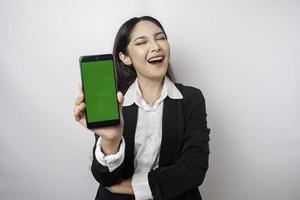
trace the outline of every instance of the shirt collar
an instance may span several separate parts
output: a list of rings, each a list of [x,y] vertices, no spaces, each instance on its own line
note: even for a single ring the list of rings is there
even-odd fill
[[[139,106],[143,104],[143,102],[145,102],[142,96],[140,89],[139,90],[138,80],[136,79],[128,89],[124,97],[125,98],[124,101],[123,106],[129,106],[133,104],[134,103],[138,105]],[[165,77],[161,95],[160,98],[153,104],[157,104],[164,100],[166,96],[168,96],[173,99],[182,99],[183,97],[181,93],[176,87],[172,81],[166,76]]]

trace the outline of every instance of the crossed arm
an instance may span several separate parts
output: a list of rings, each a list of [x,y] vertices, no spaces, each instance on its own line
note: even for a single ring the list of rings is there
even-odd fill
[[[131,182],[132,182],[132,178],[128,178],[128,179],[123,180],[120,182],[114,185],[106,187],[110,192],[114,193],[123,194],[127,194],[134,195],[134,194]]]
[[[185,105],[185,113],[184,119],[186,123],[186,127],[181,139],[181,146],[179,155],[175,161],[171,165],[158,168],[149,172],[148,179],[152,194],[155,199],[171,199],[190,190],[197,188],[203,181],[208,167],[209,145],[208,146],[209,138],[209,134],[210,130],[207,128],[206,117],[205,102],[201,92],[200,91],[190,96],[194,99],[189,102],[189,106]],[[96,167],[96,163],[92,165],[92,171],[95,178],[112,193],[127,194],[133,194],[132,184],[131,186],[132,177],[124,179],[122,177],[124,173],[124,163],[112,172],[109,172],[106,166],[106,170],[102,167]]]

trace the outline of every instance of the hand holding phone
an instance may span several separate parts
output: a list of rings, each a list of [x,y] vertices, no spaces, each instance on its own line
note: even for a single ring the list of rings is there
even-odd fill
[[[102,137],[102,149],[105,154],[113,154],[117,152],[122,136],[124,123],[122,113],[122,104],[124,100],[123,94],[119,91],[117,95],[116,88],[112,89],[114,93],[113,95],[111,92],[111,96],[116,96],[115,101],[109,104],[110,108],[116,106],[117,111],[113,108],[118,115],[114,114],[108,115],[111,117],[104,116],[100,116],[104,113],[98,111],[98,116],[101,119],[105,118],[104,122],[100,120],[94,120],[97,119],[97,115],[94,115],[91,119],[92,126],[87,126],[90,124],[87,120],[87,112],[86,114],[87,109],[85,95],[81,86],[80,86],[79,90],[79,94],[75,101],[74,112],[74,116],[79,123],[85,127],[91,129],[93,132]],[[105,74],[98,70],[98,74],[100,77],[95,79],[91,79],[97,82],[93,84],[101,84],[101,76],[105,75],[106,76],[113,76],[114,78],[114,73]],[[88,76],[90,72],[90,68],[85,75],[82,74],[82,80],[83,84],[86,83],[86,78],[85,80],[83,76]],[[96,89],[90,93],[90,97],[98,93]],[[101,67],[98,62],[98,66],[92,65],[92,68],[97,68]],[[97,103],[103,103],[101,97]],[[115,84],[115,78],[109,80],[113,80],[113,84],[109,84],[111,85]],[[113,66],[110,64],[105,66],[111,68]],[[91,108],[98,109],[92,104]],[[98,55],[97,59],[104,58]],[[111,116],[117,116],[117,120],[113,117],[112,119]],[[89,87],[88,84],[85,84],[86,88]],[[112,60],[112,55],[108,57]],[[94,83],[90,81],[89,84]],[[88,67],[80,65],[82,67]],[[90,57],[88,60],[92,59]],[[109,121],[109,123],[106,122]]]
[[[123,131],[124,122],[122,112],[122,106],[124,99],[124,95],[120,92],[118,92],[118,98],[120,114],[120,124],[116,126],[107,127],[101,128],[96,128],[90,129],[97,135],[102,137],[102,148],[103,152],[107,155],[112,154],[114,154],[118,152],[118,148],[120,143]],[[75,100],[74,112],[74,116],[77,121],[83,126],[87,128],[86,124],[85,109],[86,109],[84,101],[84,95],[82,91],[82,87],[80,85],[79,90],[79,94]]]

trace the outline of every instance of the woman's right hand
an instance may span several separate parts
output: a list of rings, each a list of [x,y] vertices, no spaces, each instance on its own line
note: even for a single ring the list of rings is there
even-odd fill
[[[118,92],[117,94],[119,105],[120,120],[120,124],[116,126],[104,127],[100,128],[88,129],[90,130],[102,138],[101,147],[102,150],[104,154],[108,155],[117,153],[119,149],[119,145],[121,141],[122,138],[124,122],[122,112],[122,105],[124,101],[124,97],[122,93]],[[86,122],[85,111],[84,94],[83,95],[81,84],[79,87],[79,94],[75,101],[74,110],[73,108],[75,118],[80,124],[86,128],[87,128]]]

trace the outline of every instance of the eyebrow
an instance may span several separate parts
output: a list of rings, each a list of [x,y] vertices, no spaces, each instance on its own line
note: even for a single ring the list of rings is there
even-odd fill
[[[142,36],[135,38],[133,42],[134,42],[139,39],[144,39],[148,37],[145,36]],[[155,37],[161,34],[165,35],[162,31],[160,32],[158,32],[154,34],[154,38]]]

